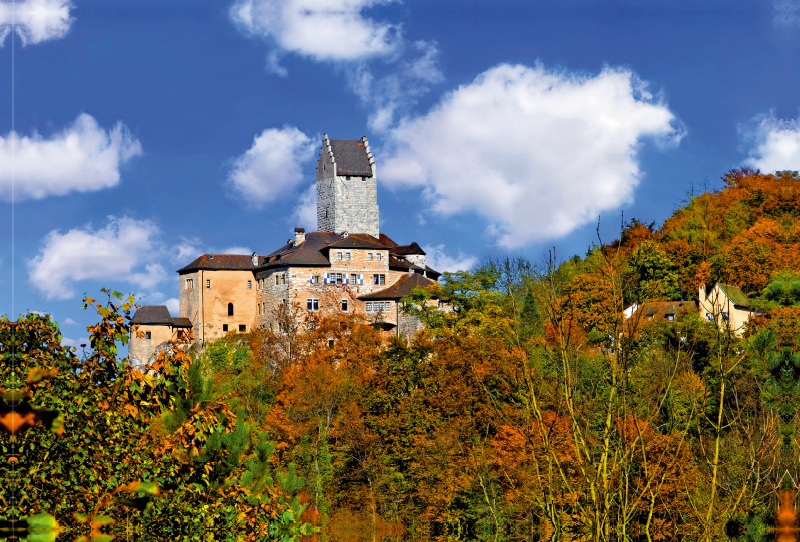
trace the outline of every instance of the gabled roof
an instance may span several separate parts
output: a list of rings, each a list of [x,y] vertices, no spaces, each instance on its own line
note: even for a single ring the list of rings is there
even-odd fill
[[[410,295],[414,288],[425,288],[437,283],[435,281],[416,273],[410,273],[403,276],[393,285],[383,290],[360,296],[359,299],[364,300],[398,299]]]
[[[351,248],[374,249],[381,249],[385,250],[389,248],[384,245],[376,238],[368,234],[351,234],[346,237],[333,242],[329,246],[329,248]]]
[[[169,325],[175,327],[192,327],[191,321],[187,318],[175,318],[171,316],[166,306],[141,306],[136,312],[130,322],[131,324],[146,325]]]
[[[384,245],[391,248],[395,247],[399,245],[395,242],[393,240],[383,233],[379,233],[379,241]]]
[[[669,315],[676,316],[680,313],[684,313],[689,311],[693,312],[697,309],[694,301],[668,301],[664,302],[646,302],[631,311],[631,315],[625,318],[640,318],[644,320],[654,320],[654,321],[666,319]]]
[[[331,243],[339,240],[341,236],[332,232],[310,232],[305,235],[304,242],[296,246],[292,242],[288,244],[267,256],[260,267],[261,269],[277,267],[296,266],[327,266],[331,264],[322,251]]]
[[[252,263],[252,256],[248,255],[214,254],[204,254],[196,259],[188,265],[178,270],[178,273],[182,274],[198,270],[253,270],[257,267]],[[260,256],[259,261],[264,260]]]
[[[745,294],[737,287],[720,283],[718,285],[723,292],[733,304],[748,308],[752,307],[752,304]]]
[[[338,139],[330,139],[331,148],[336,164],[336,175],[347,175],[372,177],[372,169],[368,158],[364,141],[360,140]]]
[[[391,251],[396,254],[403,255],[426,255],[425,251],[415,242],[413,242],[409,245],[399,246],[394,246]]]

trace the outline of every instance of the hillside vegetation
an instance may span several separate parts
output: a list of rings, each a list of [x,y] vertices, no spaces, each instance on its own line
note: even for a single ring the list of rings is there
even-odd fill
[[[352,314],[315,322],[313,326],[284,325],[285,334],[262,329],[226,337],[190,354],[162,354],[149,377],[115,361],[114,351],[102,346],[126,330],[120,308],[105,314],[93,337],[94,354],[84,359],[58,348],[52,321],[32,315],[17,322],[2,321],[4,388],[30,394],[30,405],[63,413],[60,429],[38,424],[16,437],[17,471],[6,473],[1,496],[22,516],[48,512],[71,534],[89,531],[71,512],[109,519],[109,529],[122,539],[126,528],[144,540],[158,540],[163,518],[176,522],[169,539],[385,541],[640,540],[770,540],[780,490],[795,490],[800,475],[797,408],[800,403],[800,180],[795,172],[770,175],[738,169],[724,176],[725,189],[692,196],[660,228],[634,220],[624,227],[619,239],[566,261],[530,262],[524,259],[488,261],[472,271],[447,274],[435,290],[419,290],[404,303],[427,324],[415,338],[391,339]],[[741,336],[700,316],[694,306],[699,286],[720,282],[738,287],[762,310]],[[669,300],[686,302],[673,321],[622,317],[628,306]],[[443,312],[422,303],[435,294],[451,308]],[[8,495],[9,480],[26,486],[24,497]],[[55,366],[59,375],[25,383],[33,370],[45,375]],[[159,491],[135,492],[134,482],[151,482]],[[20,342],[31,329],[42,335]]]

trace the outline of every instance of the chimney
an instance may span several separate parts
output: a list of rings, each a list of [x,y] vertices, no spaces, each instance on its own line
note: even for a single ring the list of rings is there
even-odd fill
[[[295,231],[295,235],[294,246],[298,246],[305,241],[305,229],[303,228],[295,228],[294,233]]]
[[[253,266],[258,266],[258,256],[256,252],[253,252],[252,255],[252,262]]]

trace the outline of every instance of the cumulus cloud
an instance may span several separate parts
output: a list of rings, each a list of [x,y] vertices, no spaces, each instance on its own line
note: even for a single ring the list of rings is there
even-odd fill
[[[776,171],[789,170],[795,171],[800,170],[800,119],[777,119],[773,111],[768,114],[757,116],[746,125],[740,127],[740,132],[751,145],[748,158],[744,161],[744,165],[769,173]]]
[[[447,253],[444,244],[436,245],[423,245],[422,247],[426,254],[426,265],[439,272],[444,272],[467,271],[476,265],[479,261],[477,257],[466,255],[459,250],[457,256],[453,256]]]
[[[20,138],[16,132],[11,132],[5,137],[0,137],[0,197],[9,200],[12,195],[12,163],[15,188],[15,199],[39,199],[52,195],[63,195],[73,191],[81,192],[92,191],[113,186],[119,182],[121,165],[142,152],[140,142],[132,137],[127,128],[119,122],[110,130],[103,129],[91,115],[81,114],[72,125],[48,138],[44,138],[37,133]]]
[[[61,38],[65,36],[74,20],[70,15],[70,10],[75,6],[68,0],[26,0],[16,2],[0,1],[0,48],[4,45],[5,39],[13,28],[21,39],[23,46]]]
[[[72,319],[68,317],[64,319],[65,320],[61,323],[64,325],[78,325],[78,323]]]
[[[297,204],[293,210],[292,219],[297,227],[303,227],[308,232],[317,230],[317,202],[316,185],[312,183],[301,195]]]
[[[144,289],[151,290],[168,276],[164,267],[154,260],[160,253],[160,229],[149,220],[138,220],[127,217],[118,218],[110,216],[107,223],[103,228],[96,230],[90,226],[75,228],[63,233],[58,230],[53,230],[45,236],[37,256],[27,261],[30,286],[46,299],[70,299],[77,295],[73,287],[76,281],[91,280],[126,281]]]
[[[201,243],[199,239],[196,238],[192,239],[182,238],[180,242],[172,246],[169,252],[169,256],[171,263],[176,264],[186,265],[204,253],[203,250],[198,247]]]
[[[429,41],[420,40],[413,43],[406,58],[400,59],[391,74],[380,77],[374,76],[372,70],[365,64],[356,65],[349,72],[348,80],[352,89],[364,103],[369,105],[369,112],[368,124],[371,129],[378,132],[384,132],[394,125],[397,113],[406,110],[415,103],[419,97],[427,93],[432,85],[441,82],[444,78],[439,68],[439,50],[437,44]]]
[[[636,157],[643,138],[652,138],[662,145],[676,145],[685,134],[666,105],[647,92],[646,85],[627,69],[607,67],[595,76],[548,69],[537,63],[534,67],[502,64],[488,70],[471,82],[445,95],[426,115],[403,119],[392,132],[388,147],[395,150],[382,167],[382,177],[389,187],[422,187],[435,212],[449,214],[473,210],[490,221],[486,231],[504,248],[517,248],[536,241],[560,237],[609,210],[631,200],[633,192],[642,175]]]
[[[278,52],[294,53],[319,61],[355,61],[377,56],[389,55],[395,52],[401,42],[399,25],[376,21],[366,16],[363,11],[373,6],[391,3],[396,0],[239,0],[230,7],[229,16],[239,30],[246,35],[263,38],[273,43],[277,50],[270,54],[269,61],[279,73],[283,70],[277,66]]]
[[[267,129],[255,137],[252,147],[232,161],[232,166],[227,178],[232,194],[253,208],[261,208],[267,202],[273,201],[292,192],[303,180],[302,164],[313,157],[316,146],[316,142],[295,127],[286,126],[280,129],[273,128]]]

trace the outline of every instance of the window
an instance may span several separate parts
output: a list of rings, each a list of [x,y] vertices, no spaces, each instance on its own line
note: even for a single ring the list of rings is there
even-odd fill
[[[367,312],[371,312],[373,304],[371,302],[367,302],[366,305],[365,309]]]
[[[238,326],[239,332],[246,332],[246,326],[245,324],[241,324]]]
[[[674,314],[666,314],[666,316],[667,320],[671,322],[674,321]]]
[[[193,289],[193,279],[189,278],[190,279],[186,279],[185,284],[187,290],[192,289]]]
[[[355,274],[350,274],[350,284],[354,284],[352,285],[358,284],[357,277],[357,275]]]
[[[210,289],[210,280],[206,280],[206,288],[209,289]]]
[[[371,253],[367,253],[367,261],[372,261],[373,259],[373,254]]]
[[[233,316],[234,314],[234,308],[232,303],[228,303],[227,310],[227,315],[229,316]]]
[[[151,339],[151,333],[152,332],[149,331],[145,332],[145,339]]]
[[[727,312],[722,312],[722,317],[724,321],[728,321],[729,319],[729,313]]]
[[[714,317],[712,313],[706,313],[706,319],[709,321],[714,321]]]
[[[319,276],[312,275],[310,278],[310,283],[313,284],[318,284],[319,282]]]
[[[275,277],[275,283],[276,285],[280,284],[280,279],[278,274],[276,274]]]
[[[384,285],[385,283],[385,275],[383,274],[374,274],[373,277],[373,284],[376,285]]]
[[[228,330],[228,324],[223,324],[222,328],[223,332],[227,332]]]
[[[346,180],[351,180],[351,176],[350,175],[346,175]]]
[[[341,259],[342,261],[342,252],[337,252],[337,256],[336,259],[340,261]]]
[[[258,315],[261,315],[262,313],[262,306],[260,302],[258,305]]]
[[[334,341],[333,339],[329,339],[328,342],[328,347],[331,348],[334,346]]]
[[[381,261],[382,256],[381,253],[376,253],[376,259],[377,261]]]
[[[348,301],[346,300],[342,300],[341,305],[341,310],[346,312],[348,309]]]
[[[307,310],[310,311],[318,311],[319,309],[319,303],[318,299],[307,299]]]
[[[336,273],[335,276],[335,284],[338,285],[342,285],[343,283],[343,277],[341,273]]]
[[[253,281],[249,280],[247,282],[247,288],[249,291],[252,287],[252,282]]]
[[[345,259],[346,261],[350,261],[351,259],[351,254],[350,252],[346,252],[345,255]]]

